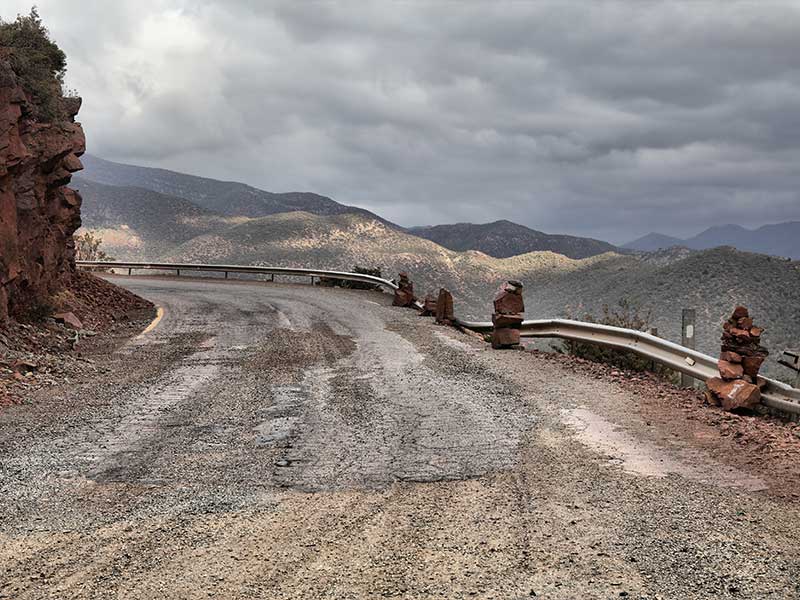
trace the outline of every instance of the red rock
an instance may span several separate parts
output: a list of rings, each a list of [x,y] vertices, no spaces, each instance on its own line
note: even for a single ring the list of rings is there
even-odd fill
[[[520,343],[520,330],[513,328],[502,328],[498,329],[495,329],[492,334],[492,347],[496,349],[509,347],[517,345]]]
[[[732,315],[732,319],[737,320],[742,318],[749,317],[749,312],[747,308],[743,306],[737,306],[734,310]]]
[[[750,335],[757,338],[761,336],[764,330],[762,328],[756,327],[751,327],[749,331]]]
[[[21,359],[17,359],[12,362],[11,367],[12,371],[23,374],[34,371],[38,369],[38,365],[29,361]]]
[[[742,367],[743,365],[743,372],[753,378],[757,377],[761,366],[766,359],[766,356],[760,355],[756,355],[752,356],[747,356],[743,358]]]
[[[730,351],[723,351],[720,355],[720,359],[731,363],[740,364],[742,361],[742,356],[736,352]]]
[[[738,328],[748,330],[753,327],[753,319],[750,317],[745,317],[738,319],[737,324]]]
[[[393,302],[393,306],[406,307],[412,307],[416,299],[413,293],[413,287],[410,291],[407,289],[399,289],[395,291]]]
[[[414,294],[412,281],[410,281],[406,272],[400,272],[399,277],[398,288],[395,292],[393,303],[394,306],[407,307],[413,307],[416,301]]]
[[[522,295],[522,284],[515,281],[510,281],[501,285],[494,297],[494,312],[502,314],[517,314],[524,313],[524,303]]]
[[[493,313],[492,318],[492,322],[495,328],[519,328],[523,320],[523,315],[519,314],[503,314]]]
[[[708,388],[720,403],[723,408],[728,411],[740,408],[746,408],[751,409],[758,405],[760,401],[761,394],[758,386],[741,380],[725,381],[720,378],[715,377],[708,380],[706,384]]]
[[[39,304],[69,284],[74,272],[74,245],[71,234],[80,226],[80,195],[64,187],[69,182],[72,172],[81,169],[79,157],[85,151],[85,138],[80,124],[73,122],[81,100],[61,98],[60,102],[66,116],[63,120],[52,123],[41,123],[34,116],[35,109],[30,90],[24,89],[10,65],[7,54],[0,54],[0,322],[15,314],[21,314],[35,304]]]
[[[736,364],[720,359],[718,362],[718,369],[721,377],[726,380],[740,379],[743,375],[745,373],[741,364]]]
[[[436,303],[436,323],[443,325],[450,325],[455,319],[454,315],[453,300],[452,294],[447,290],[441,287]]]
[[[437,300],[431,294],[427,294],[424,299],[422,304],[422,308],[420,312],[420,316],[434,316],[436,313],[436,308]]]
[[[78,330],[83,328],[83,324],[77,317],[74,313],[71,312],[55,313],[52,317],[58,322],[63,323],[73,329]]]

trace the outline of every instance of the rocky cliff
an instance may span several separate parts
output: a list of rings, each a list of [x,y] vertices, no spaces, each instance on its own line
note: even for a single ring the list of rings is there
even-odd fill
[[[71,235],[80,225],[80,195],[67,187],[72,173],[83,168],[79,159],[85,148],[85,138],[80,124],[74,121],[81,103],[80,98],[57,97],[57,116],[48,123],[37,118],[34,97],[22,84],[13,69],[7,55],[0,54],[0,322],[48,301],[50,297],[68,284],[74,270],[74,246]]]

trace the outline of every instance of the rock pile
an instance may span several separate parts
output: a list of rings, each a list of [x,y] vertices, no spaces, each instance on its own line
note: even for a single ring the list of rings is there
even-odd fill
[[[739,408],[753,408],[759,403],[764,380],[759,379],[758,372],[769,353],[760,343],[763,329],[755,326],[746,308],[738,305],[732,315],[723,325],[721,352],[718,363],[719,377],[713,377],[706,382],[712,400],[727,410],[733,410]]]
[[[524,306],[522,294],[522,283],[517,281],[508,281],[501,285],[494,298],[494,311],[492,317],[493,328],[492,339],[492,347],[497,349],[514,347],[520,344],[520,327],[523,320]]]
[[[451,294],[448,290],[441,288],[436,303],[436,323],[442,325],[451,325],[455,322],[454,311],[453,298]]]
[[[408,307],[413,307],[416,300],[413,289],[413,283],[410,281],[406,272],[399,273],[398,289],[396,289],[394,295],[393,306]]]
[[[422,307],[420,313],[421,316],[435,316],[436,312],[437,303],[437,299],[433,295],[429,293],[425,297],[422,303]]]
[[[79,156],[84,152],[85,142],[81,125],[73,120],[81,105],[80,98],[58,98],[59,114],[52,122],[43,122],[36,117],[35,94],[23,88],[7,54],[0,53],[0,324],[10,315],[21,313],[46,302],[49,297],[69,284],[74,270],[74,245],[72,234],[80,225],[80,195],[66,187],[72,173],[82,168]]]

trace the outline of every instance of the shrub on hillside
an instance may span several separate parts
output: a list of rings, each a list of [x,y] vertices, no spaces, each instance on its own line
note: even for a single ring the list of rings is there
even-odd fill
[[[628,370],[639,371],[651,371],[666,377],[671,377],[675,374],[670,370],[647,358],[631,352],[577,341],[563,340],[554,349],[559,352]],[[615,307],[604,304],[600,316],[589,313],[577,316],[575,310],[567,309],[567,318],[640,331],[650,331],[651,311],[644,311],[639,307],[634,305],[625,299],[621,299]]]
[[[0,56],[4,55],[8,57],[12,69],[21,85],[32,98],[34,115],[38,120],[47,122],[56,120],[61,116],[60,101],[62,94],[63,77],[66,71],[66,56],[50,38],[48,30],[43,25],[36,8],[32,8],[29,15],[18,15],[15,21],[7,22],[0,20]]]
[[[103,241],[101,237],[90,231],[86,231],[82,234],[74,236],[76,255],[76,260],[93,261],[113,260],[113,258],[108,256],[100,247]]]
[[[327,277],[322,277],[320,280],[320,285],[328,287],[339,287],[353,289],[378,290],[381,289],[379,285],[363,282]],[[380,268],[363,267],[356,265],[353,268],[353,273],[362,274],[378,277],[382,277]]]

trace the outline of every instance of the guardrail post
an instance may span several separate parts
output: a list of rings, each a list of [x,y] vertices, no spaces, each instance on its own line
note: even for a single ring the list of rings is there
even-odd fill
[[[681,345],[694,350],[696,346],[695,342],[696,338],[695,326],[696,322],[696,311],[693,309],[682,309],[682,340]],[[682,372],[681,377],[681,387],[694,387],[694,378]]]
[[[132,268],[128,268],[128,276],[131,276],[132,274]]]
[[[228,279],[228,271],[225,271],[224,274],[224,278],[227,279]]]
[[[176,273],[179,278],[180,275],[180,269],[176,269]]]

